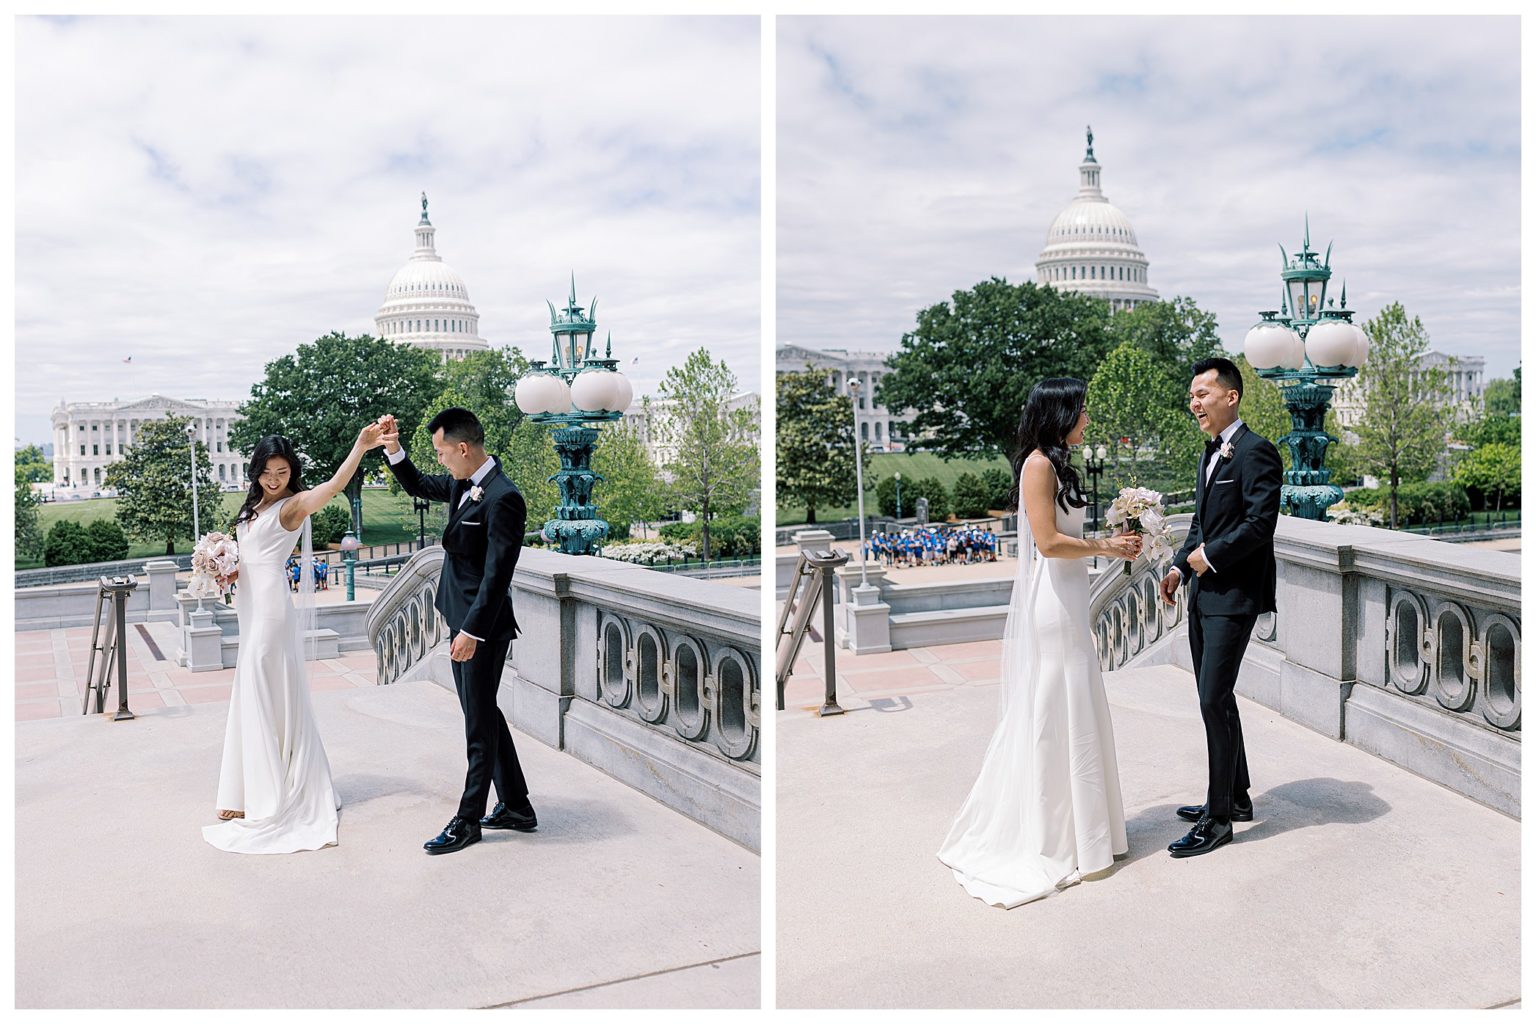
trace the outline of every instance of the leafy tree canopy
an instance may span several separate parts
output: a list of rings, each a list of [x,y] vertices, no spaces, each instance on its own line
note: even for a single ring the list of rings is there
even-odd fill
[[[108,466],[103,483],[118,490],[116,520],[128,535],[148,542],[165,540],[167,556],[175,553],[175,538],[188,537],[195,541],[193,497],[190,475],[192,457],[185,431],[190,418],[170,416],[159,420],[145,421],[136,431],[134,444],[126,451],[123,459]],[[228,529],[230,524],[222,522],[220,496],[206,444],[197,440],[195,447],[200,504],[197,529],[204,533]]]
[[[776,376],[776,498],[781,505],[804,505],[807,511],[806,523],[816,523],[816,509],[848,505],[855,501],[857,483],[853,408],[850,396],[837,394],[823,371],[810,370]],[[867,444],[862,452],[867,463],[869,456]]]

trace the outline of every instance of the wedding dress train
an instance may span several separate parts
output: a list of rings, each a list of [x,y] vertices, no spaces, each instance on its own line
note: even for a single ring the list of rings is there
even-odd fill
[[[1110,714],[1091,630],[1086,560],[1039,557],[1021,511],[1019,564],[1003,643],[1000,718],[987,747],[980,772],[938,855],[971,896],[1007,909],[1046,896],[1112,864],[1114,857],[1128,851]],[[1085,510],[1055,507],[1058,531],[1081,538]]]

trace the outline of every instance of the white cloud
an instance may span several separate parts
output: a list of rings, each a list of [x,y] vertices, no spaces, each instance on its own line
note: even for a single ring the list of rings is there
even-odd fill
[[[1149,282],[1165,298],[1186,294],[1217,315],[1225,345],[1236,351],[1258,311],[1278,305],[1280,244],[1295,251],[1308,213],[1316,249],[1334,240],[1333,265],[1360,319],[1395,300],[1423,319],[1437,349],[1487,356],[1488,377],[1508,375],[1520,357],[1519,21],[1512,18],[779,18],[778,46],[778,341],[817,346],[893,351],[919,310],[993,275],[1030,280],[1049,224],[1076,192],[1085,124],[1092,124],[1107,197],[1129,215],[1151,264]]]
[[[546,299],[563,300],[573,269],[581,302],[599,296],[599,331],[609,331],[639,394],[652,390],[668,368],[701,344],[729,363],[746,389],[759,390],[759,87],[757,18],[438,18],[327,19],[121,18],[17,22],[17,432],[26,440],[48,440],[47,415],[56,403],[165,393],[181,397],[244,398],[267,362],[331,330],[369,331],[391,275],[411,256],[420,190],[428,191],[440,255],[465,278],[486,339],[537,354],[548,345]]]

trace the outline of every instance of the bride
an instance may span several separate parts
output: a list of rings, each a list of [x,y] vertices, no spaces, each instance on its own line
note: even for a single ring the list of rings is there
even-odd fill
[[[319,849],[336,843],[339,804],[310,703],[303,648],[306,631],[312,627],[291,603],[286,563],[301,532],[306,568],[312,560],[309,517],[344,490],[366,452],[381,443],[382,429],[376,422],[362,429],[349,455],[331,479],[311,489],[304,488],[298,456],[287,438],[268,435],[257,444],[248,468],[251,489],[235,521],[240,565],[226,581],[241,579],[236,603],[240,638],[216,802],[221,824],[203,827],[204,839],[219,849],[235,853],[272,854]],[[313,575],[304,572],[303,602],[313,608]]]
[[[1002,651],[1000,717],[985,754],[980,772],[938,855],[970,895],[1005,909],[1048,895],[1110,865],[1128,850],[1110,715],[1089,622],[1088,579],[1084,559],[1098,554],[1133,560],[1140,551],[1141,539],[1133,533],[1095,541],[1082,538],[1086,502],[1066,448],[1082,443],[1087,423],[1084,382],[1071,377],[1044,380],[1030,392],[1020,420],[1015,467],[1021,505],[1019,557]]]

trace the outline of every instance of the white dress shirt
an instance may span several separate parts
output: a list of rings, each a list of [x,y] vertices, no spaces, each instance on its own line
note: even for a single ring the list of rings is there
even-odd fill
[[[469,481],[471,487],[479,486],[496,464],[493,457],[487,456],[485,460],[472,475]],[[391,465],[396,465],[407,457],[406,449],[402,445],[397,451],[392,453],[386,452],[386,457]],[[460,509],[471,497],[468,488],[461,497],[458,506]],[[483,638],[476,637],[460,629],[465,635],[478,642],[483,642]]]
[[[1243,422],[1239,417],[1231,423],[1217,436],[1220,443],[1229,443]],[[1221,460],[1219,454],[1213,454],[1209,460],[1206,468],[1205,485],[1208,489],[1211,480]],[[1207,558],[1208,570],[1215,574],[1216,568]],[[1183,582],[1184,576],[1177,566],[1173,566],[1174,572],[1179,572],[1181,583]]]

